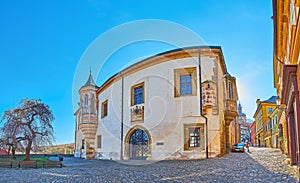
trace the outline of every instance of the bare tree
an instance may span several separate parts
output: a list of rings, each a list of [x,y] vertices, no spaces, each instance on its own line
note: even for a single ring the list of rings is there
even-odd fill
[[[9,141],[13,142],[12,149],[16,150],[18,143],[25,148],[25,160],[30,160],[30,152],[32,149],[36,149],[40,146],[45,145],[51,145],[54,140],[52,121],[54,120],[53,114],[48,105],[43,104],[40,99],[35,99],[31,100],[23,99],[17,108],[5,111],[4,115],[2,118],[4,125],[2,129],[3,133],[7,135],[11,140]]]

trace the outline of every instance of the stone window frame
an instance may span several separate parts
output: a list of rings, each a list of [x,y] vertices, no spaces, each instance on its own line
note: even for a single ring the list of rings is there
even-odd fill
[[[142,104],[146,103],[145,102],[145,89],[144,85],[145,86],[144,82],[137,84],[131,87],[131,106]],[[142,103],[136,104],[135,103],[135,89],[139,88],[142,87],[142,93],[143,91],[142,96]]]
[[[102,148],[102,135],[97,135],[97,148]]]
[[[187,67],[189,68],[184,68],[174,69],[174,97],[187,96],[196,96],[197,94],[197,68],[195,67]],[[192,94],[181,94],[181,82],[180,77],[184,75],[191,75],[192,89]]]
[[[106,100],[102,102],[101,105],[101,118],[103,118],[107,116],[108,114],[108,100]]]
[[[199,149],[197,150],[204,150],[205,148],[205,133],[204,124],[202,123],[194,123],[192,124],[184,124],[184,134],[184,150],[186,151]],[[199,147],[190,147],[190,129],[193,129],[191,128],[196,129],[194,128],[199,128]]]

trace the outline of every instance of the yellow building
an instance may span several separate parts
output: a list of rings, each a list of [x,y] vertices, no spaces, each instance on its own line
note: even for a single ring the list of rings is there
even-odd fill
[[[272,113],[276,106],[276,96],[273,96],[268,99],[269,100],[261,101],[258,98],[256,102],[257,104],[257,108],[255,113],[254,116],[253,116],[256,122],[256,133],[257,145],[260,146],[267,146],[267,142],[271,135],[266,133],[267,132],[266,127],[268,126],[269,120],[269,115]]]
[[[265,143],[267,147],[275,148],[279,148],[280,146],[279,126],[278,120],[278,116],[280,112],[280,111],[276,106],[273,111],[269,116],[267,122],[264,124],[266,124],[264,128],[265,136]]]
[[[300,18],[300,0],[273,0],[273,10],[274,32],[274,52],[273,57],[274,87],[276,88],[280,101],[281,114],[279,114],[279,119],[281,137],[281,143],[283,152],[286,153],[291,160],[291,165],[300,165],[300,154],[298,153],[300,149],[300,101],[299,91],[300,81],[300,24],[299,26]]]

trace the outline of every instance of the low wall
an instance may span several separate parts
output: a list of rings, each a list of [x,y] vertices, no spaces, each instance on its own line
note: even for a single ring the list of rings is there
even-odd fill
[[[39,158],[46,157],[57,156],[62,155],[64,157],[74,157],[74,154],[30,154],[30,157],[33,158]],[[18,159],[21,158],[25,157],[25,154],[17,154],[15,155],[17,159],[18,157]],[[12,156],[10,155],[0,155],[0,158],[9,158]]]

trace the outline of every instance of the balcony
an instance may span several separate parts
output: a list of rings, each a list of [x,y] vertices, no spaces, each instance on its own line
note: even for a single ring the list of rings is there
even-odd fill
[[[229,100],[227,99],[225,103],[225,108],[224,112],[225,120],[227,125],[230,125],[231,121],[233,121],[236,117],[238,115],[237,111],[237,107],[236,102],[235,100]]]

